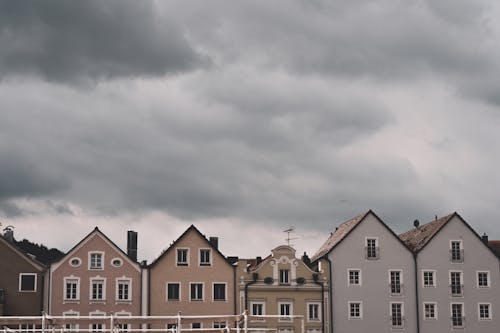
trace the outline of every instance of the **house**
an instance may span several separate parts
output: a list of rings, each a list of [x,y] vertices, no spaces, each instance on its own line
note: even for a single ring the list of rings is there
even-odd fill
[[[415,228],[400,235],[400,237],[416,255],[417,288],[420,332],[454,332],[458,330],[462,331],[486,333],[491,332],[498,332],[498,314],[494,312],[500,308],[500,268],[499,261],[495,254],[488,246],[487,238],[482,239],[460,215],[455,212],[420,226],[417,222]]]
[[[0,235],[0,316],[41,316],[43,309],[44,282],[46,271],[46,267],[31,256],[26,254],[15,245],[12,229],[7,229],[5,235]]]
[[[50,266],[49,313],[55,316],[108,316],[112,314],[116,316],[141,316],[142,292],[142,271],[140,265],[136,262],[137,248],[137,234],[132,231],[128,231],[128,254],[124,252],[103,233],[97,227],[76,245],[61,259]],[[98,321],[89,323],[88,329],[99,330],[106,327],[106,323]],[[138,328],[124,322],[120,328]],[[78,324],[68,323],[65,328],[75,329]],[[78,327],[83,330],[88,327]]]
[[[234,267],[218,249],[218,238],[212,236],[209,240],[192,224],[180,237],[176,240],[148,267],[149,281],[149,316],[176,316],[179,312],[183,315],[199,316],[216,315],[235,315],[234,280]],[[196,329],[223,328],[234,324],[227,318],[212,318],[184,320],[181,324],[182,329]],[[153,328],[174,328],[177,324],[176,320],[153,325]]]
[[[413,254],[391,229],[374,213],[370,210],[351,219],[341,224],[333,231],[325,242],[311,259],[314,263],[324,259],[330,263],[330,299],[332,303],[331,332],[387,332],[403,330],[407,332],[417,332],[415,278],[415,267]]]
[[[238,313],[243,313],[246,309],[249,316],[247,325],[250,329],[275,329],[279,332],[287,333],[300,332],[303,324],[305,332],[312,333],[327,332],[329,319],[329,297],[328,268],[326,261],[322,261],[321,267],[317,270],[313,270],[308,266],[309,262],[308,257],[304,253],[303,260],[297,258],[295,249],[287,245],[282,245],[273,249],[270,255],[263,260],[259,257],[255,259],[242,259],[238,260],[237,279],[239,293],[238,308]],[[292,316],[303,316],[296,318]]]

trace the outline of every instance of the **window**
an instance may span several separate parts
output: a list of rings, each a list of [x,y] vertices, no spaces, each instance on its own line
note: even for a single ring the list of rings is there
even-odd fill
[[[214,322],[213,324],[213,328],[221,329],[226,328],[227,325],[226,322]]]
[[[450,283],[451,295],[454,296],[463,296],[462,274],[462,272],[456,271],[455,271],[451,271],[450,274]]]
[[[89,325],[91,327],[89,327],[92,332],[104,332],[105,328],[105,324],[104,324],[101,322],[97,323],[93,323]],[[88,314],[91,316],[105,316],[105,312],[95,311],[97,312],[92,312]]]
[[[361,271],[358,269],[349,269],[348,272],[348,285],[352,286],[353,285],[361,285]]]
[[[64,300],[69,301],[74,301],[79,300],[80,288],[80,282],[79,278],[75,278],[69,277],[71,278],[64,278]]]
[[[167,300],[170,301],[179,301],[180,299],[180,283],[167,283]]]
[[[279,314],[282,318],[278,319],[281,321],[288,321],[292,319],[288,316],[291,316],[292,314],[292,304],[288,302],[279,302],[278,304],[279,310]]]
[[[451,306],[451,321],[452,327],[456,328],[460,328],[464,327],[464,323],[465,319],[463,315],[463,304],[461,303],[452,303]]]
[[[121,278],[123,279],[117,279],[117,283],[116,298],[117,301],[130,301],[131,299],[131,280],[129,279],[125,279]]]
[[[450,241],[450,259],[452,263],[462,263],[464,258],[463,255],[462,242],[460,241]]]
[[[365,258],[369,260],[374,260],[379,259],[379,258],[378,239],[376,238],[367,238],[366,240],[365,253]]]
[[[74,267],[77,267],[81,265],[81,259],[76,257],[75,257],[71,259],[70,260],[70,265]]]
[[[104,269],[103,268],[103,261],[104,253],[102,252],[89,252],[89,269],[98,270]]]
[[[129,331],[130,328],[130,324],[121,322],[119,318],[118,320],[119,322],[115,324],[115,326],[118,330],[120,332],[124,332]],[[123,311],[115,313],[116,318],[117,317],[124,317],[131,316],[131,313]]]
[[[99,278],[91,278],[90,283],[90,300],[99,301],[101,301],[105,300],[105,279]]]
[[[402,328],[404,323],[403,310],[403,303],[391,303],[391,324],[393,328]]]
[[[216,301],[225,301],[226,299],[226,284],[224,283],[214,283],[213,286],[213,300]]]
[[[35,292],[36,290],[36,286],[37,280],[36,282],[37,274],[35,273],[20,273],[19,276],[19,291],[24,292]]]
[[[188,266],[189,264],[189,250],[187,249],[177,249],[177,266]]]
[[[349,311],[348,316],[349,319],[361,319],[362,317],[362,303],[360,302],[348,302]]]
[[[477,272],[477,284],[478,288],[488,288],[490,287],[489,282],[489,271],[479,271],[481,272]]]
[[[289,270],[287,269],[280,269],[279,272],[279,276],[280,278],[279,283],[282,284],[289,284]]]
[[[69,322],[64,325],[65,331],[77,331],[79,330],[79,326],[78,324]],[[79,312],[71,311],[67,311],[69,312],[63,312],[63,317],[75,317],[79,316]]]
[[[437,319],[437,314],[436,303],[424,303],[424,319],[429,320],[433,320]]]
[[[168,324],[166,325],[166,329],[171,331],[172,332],[176,332],[177,324],[173,323]]]
[[[400,270],[392,270],[389,272],[390,284],[390,291],[391,295],[398,295],[402,293],[402,275]]]
[[[266,315],[265,314],[265,304],[266,303],[262,302],[252,301],[254,302],[250,302],[251,311],[251,315],[258,316]]]
[[[200,257],[200,266],[210,266],[211,264],[211,250],[209,249],[200,249],[199,253]]]
[[[321,320],[321,316],[320,312],[321,310],[321,306],[319,302],[312,302],[307,304],[307,315],[308,321],[319,321]]]
[[[193,322],[195,323],[191,323],[191,328],[194,329],[201,329],[201,323],[197,322]]]
[[[435,271],[428,270],[424,270],[426,271],[423,271],[423,286],[426,287],[435,287]]]
[[[111,261],[111,265],[115,267],[120,267],[124,264],[123,263],[122,259],[118,258],[115,258]]]
[[[478,314],[479,320],[491,320],[491,304],[489,303],[479,303],[478,306]]]
[[[190,286],[190,300],[193,301],[202,301],[203,299],[203,284],[201,283],[191,283]]]

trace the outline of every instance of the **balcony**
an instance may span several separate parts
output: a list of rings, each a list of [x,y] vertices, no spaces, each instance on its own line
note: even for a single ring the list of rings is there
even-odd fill
[[[450,250],[449,253],[450,262],[453,263],[463,263],[464,261],[464,250],[462,249],[458,250]]]

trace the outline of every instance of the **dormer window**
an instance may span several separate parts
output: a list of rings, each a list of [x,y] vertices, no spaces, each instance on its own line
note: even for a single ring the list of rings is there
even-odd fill
[[[289,275],[289,270],[287,269],[280,269],[279,272],[279,283],[282,284],[290,284]]]
[[[210,266],[211,264],[211,250],[209,249],[201,249],[199,250],[200,266]]]
[[[103,268],[103,261],[104,253],[102,252],[89,252],[89,269],[94,270],[102,270]]]
[[[366,238],[365,251],[365,258],[368,260],[375,260],[379,259],[379,254],[378,239],[376,238]]]
[[[189,250],[187,249],[177,249],[177,266],[188,266],[189,264]]]

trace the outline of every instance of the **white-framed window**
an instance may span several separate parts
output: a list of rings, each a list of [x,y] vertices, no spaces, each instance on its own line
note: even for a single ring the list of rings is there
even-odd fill
[[[199,265],[202,266],[211,266],[211,249],[199,249]]]
[[[450,286],[450,290],[451,296],[458,297],[462,297],[463,295],[463,276],[462,271],[450,271],[450,280],[449,278]]]
[[[64,325],[65,331],[70,331],[70,332],[79,330],[79,324],[69,322],[71,323],[67,323]],[[75,317],[79,316],[79,312],[71,310],[62,313],[63,317]]]
[[[126,332],[130,330],[131,326],[131,324],[123,322],[120,319],[118,323],[115,323],[115,327],[117,328],[119,332]],[[131,312],[121,311],[115,313],[115,317],[127,317],[131,316]]]
[[[121,267],[123,265],[123,261],[122,259],[117,257],[118,258],[113,258],[111,261],[111,265],[114,267]]]
[[[81,260],[81,259],[77,257],[74,257],[69,260],[69,264],[73,267],[78,267],[80,266],[82,261]]]
[[[187,248],[177,248],[176,251],[176,265],[179,266],[189,266],[189,249]]]
[[[425,302],[423,303],[423,307],[424,319],[427,320],[437,320],[437,303],[435,302]]]
[[[203,289],[204,284],[200,282],[196,282],[194,283],[190,283],[190,300],[193,301],[203,301],[204,299]]]
[[[436,271],[434,270],[422,270],[422,284],[424,288],[431,287],[436,287]]]
[[[280,269],[279,272],[279,283],[282,284],[290,284],[290,273],[289,269]]]
[[[213,328],[218,329],[222,329],[227,327],[227,323],[224,321],[215,321],[217,322],[213,322]]]
[[[451,324],[453,328],[463,328],[465,324],[465,318],[464,307],[463,303],[452,303],[450,304],[451,314]]]
[[[313,302],[307,302],[307,321],[310,322],[314,322],[321,321],[321,302],[315,301]]]
[[[91,270],[103,270],[104,268],[104,252],[100,251],[90,251],[88,254],[88,269]]]
[[[361,285],[362,282],[361,271],[360,269],[348,269],[347,274],[348,286],[357,286]]]
[[[278,304],[278,312],[280,316],[279,321],[289,321],[291,320],[290,316],[293,315],[293,303],[288,301],[279,301]]]
[[[370,260],[375,260],[379,259],[379,245],[378,238],[376,237],[366,237],[365,240],[365,259]]]
[[[213,283],[213,300],[216,301],[226,301],[226,291],[227,287],[226,283],[222,282],[217,282],[219,283]]]
[[[80,298],[80,278],[78,277],[71,276],[67,277],[64,277],[64,300],[67,301],[78,301]]]
[[[130,278],[122,277],[116,279],[116,301],[131,301],[132,299],[132,279]]]
[[[89,330],[90,328],[91,332],[104,332],[106,325],[102,322],[95,322],[97,323],[91,323],[89,326]],[[99,311],[89,312],[89,316],[94,317],[105,316],[106,314],[105,312]]]
[[[250,301],[250,305],[251,315],[256,316],[261,316],[266,314],[265,307],[265,302],[263,301]]]
[[[20,273],[19,276],[19,291],[22,292],[36,292],[37,288],[37,274],[35,273]]]
[[[402,294],[403,290],[403,277],[402,270],[389,270],[389,284],[390,294],[393,295],[398,295]]]
[[[490,286],[490,272],[488,271],[477,271],[477,287],[480,288],[489,288]]]
[[[450,240],[450,261],[453,263],[463,263],[464,259],[464,255],[463,246],[462,240]]]
[[[363,303],[360,301],[349,301],[348,304],[348,319],[362,319],[363,317]]]
[[[492,318],[491,307],[491,303],[478,303],[478,320],[482,321],[483,320],[491,320]]]
[[[19,327],[19,332],[24,333],[30,332],[35,333],[36,333],[37,329],[36,325],[34,324],[21,324],[17,327]]]
[[[390,316],[391,324],[392,328],[400,329],[404,327],[404,303],[400,302],[391,302],[390,305]]]
[[[194,322],[192,323],[191,324],[191,329],[201,329],[202,327],[202,323],[198,322]]]
[[[172,333],[175,333],[177,328],[177,324],[175,323],[169,323],[165,325],[165,328]]]
[[[180,301],[181,297],[181,293],[180,282],[167,282],[167,286],[166,291],[167,289],[167,293],[166,297],[167,301]]]
[[[89,297],[90,301],[102,301],[106,300],[106,278],[100,277],[96,277],[90,278]]]

